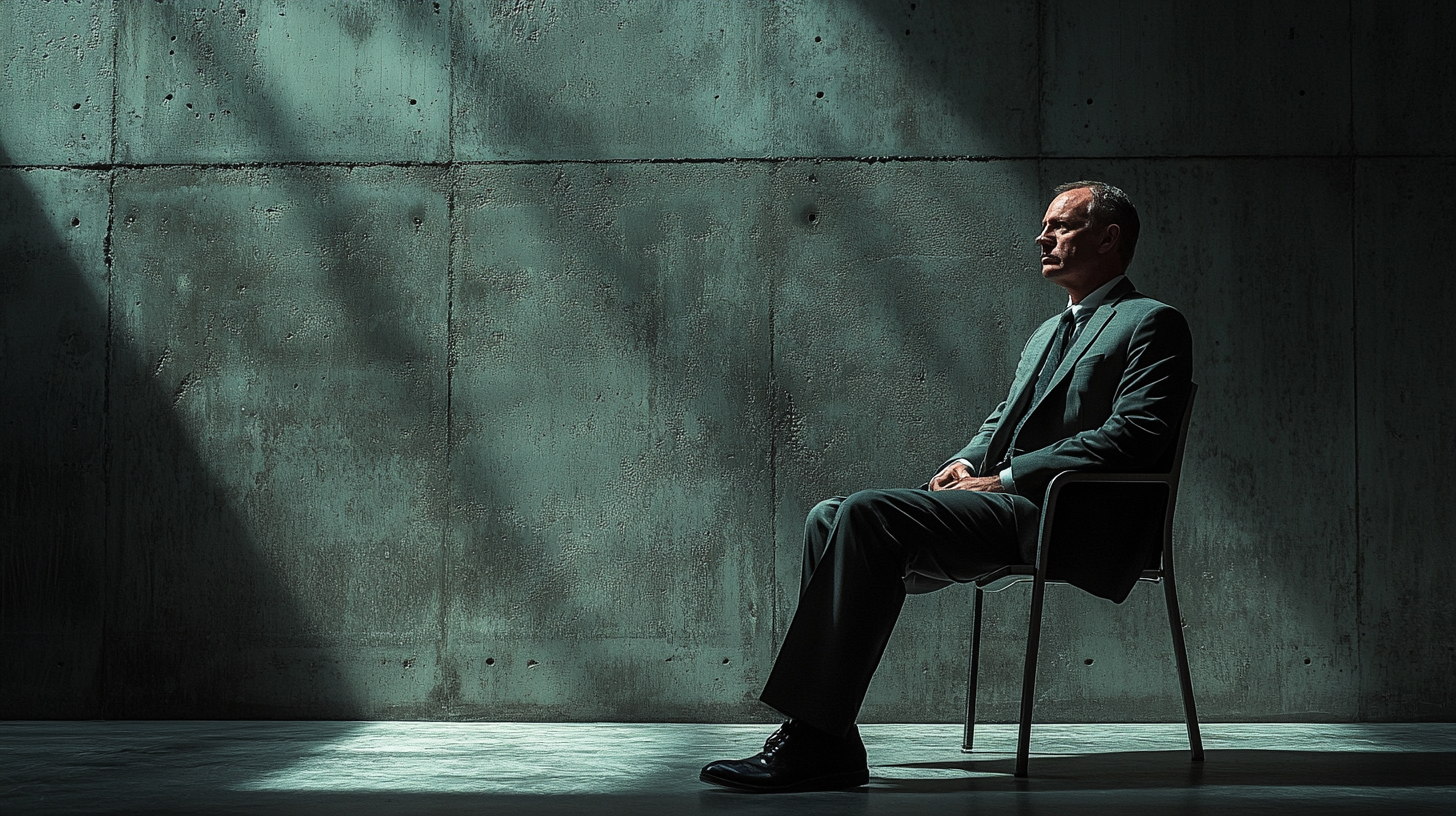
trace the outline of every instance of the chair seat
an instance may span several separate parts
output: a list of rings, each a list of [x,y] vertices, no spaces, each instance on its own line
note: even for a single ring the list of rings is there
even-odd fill
[[[977,577],[973,581],[976,587],[985,592],[999,592],[1015,585],[1035,581],[1037,569],[1034,565],[1017,564],[1005,566]],[[1163,580],[1162,570],[1144,570],[1137,580],[1143,582],[1158,583]],[[1064,584],[1068,582],[1058,579],[1045,579],[1046,584]]]

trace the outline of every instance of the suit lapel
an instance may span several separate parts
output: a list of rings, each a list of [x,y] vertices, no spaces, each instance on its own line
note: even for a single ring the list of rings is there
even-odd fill
[[[1129,280],[1125,279],[1114,288],[1085,324],[1073,345],[1063,356],[1051,382],[1048,386],[1042,400],[1028,408],[1027,414],[1033,413],[1070,373],[1076,364],[1092,345],[1097,337],[1116,315],[1117,306],[1123,299],[1136,292],[1135,288]],[[1049,333],[1047,344],[1051,343]]]
[[[1116,312],[1115,306],[1104,304],[1094,312],[1071,347],[1063,356],[1050,384],[1047,386],[1046,393],[1051,393],[1071,371],[1077,362],[1085,353],[1097,336],[1110,321]]]
[[[1116,286],[1088,320],[1072,346],[1064,355],[1046,391],[1048,395],[1068,376],[1075,365],[1091,346],[1102,331],[1116,314],[1116,306],[1123,299],[1135,292],[1135,288],[1129,280],[1125,279]],[[1029,409],[1033,411],[1040,405],[1040,402]]]

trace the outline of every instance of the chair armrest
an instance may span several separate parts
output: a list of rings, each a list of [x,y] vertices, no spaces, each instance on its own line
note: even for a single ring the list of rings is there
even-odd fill
[[[1173,487],[1175,483],[1175,475],[1167,473],[1114,473],[1061,471],[1048,484],[1043,505],[1043,516],[1051,516],[1054,512],[1057,497],[1063,487],[1069,484],[1084,483],[1115,483],[1136,484],[1159,483]]]
[[[1172,485],[1174,478],[1170,473],[1114,473],[1063,471],[1055,476],[1048,485],[1047,498],[1050,499],[1053,489],[1065,484],[1094,482],[1107,483],[1160,483]]]
[[[1041,513],[1035,563],[1039,571],[1049,555],[1050,536],[1057,503],[1061,492],[1068,485],[1083,483],[1116,484],[1163,484],[1168,486],[1170,491],[1176,488],[1177,477],[1170,473],[1119,473],[1063,471],[1055,476],[1048,485]]]

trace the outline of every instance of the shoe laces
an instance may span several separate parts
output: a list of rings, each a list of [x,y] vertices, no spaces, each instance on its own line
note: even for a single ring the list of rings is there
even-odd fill
[[[789,738],[793,725],[792,721],[786,721],[774,732],[765,740],[763,753],[767,755],[773,755],[784,743]]]

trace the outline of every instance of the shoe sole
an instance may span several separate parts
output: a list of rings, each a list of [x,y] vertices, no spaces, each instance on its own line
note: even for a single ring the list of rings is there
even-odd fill
[[[866,785],[869,780],[869,774],[867,769],[843,772],[802,780],[790,785],[771,787],[748,785],[732,780],[716,777],[704,772],[700,773],[700,781],[740,791],[759,793],[786,793],[820,791],[846,790]]]

